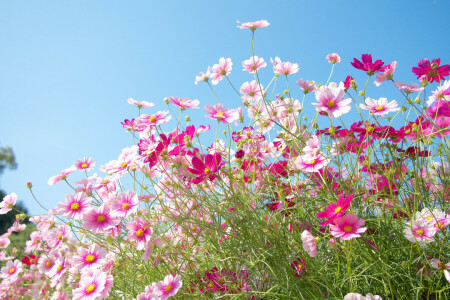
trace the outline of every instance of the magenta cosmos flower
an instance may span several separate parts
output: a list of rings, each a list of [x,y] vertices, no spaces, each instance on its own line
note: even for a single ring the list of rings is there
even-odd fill
[[[250,73],[254,73],[261,68],[263,68],[267,66],[267,65],[263,58],[259,58],[258,56],[253,56],[243,62],[242,61],[243,71],[247,71]]]
[[[400,108],[398,108],[398,103],[394,100],[390,102],[388,102],[387,98],[380,98],[379,100],[375,100],[369,97],[368,96],[365,100],[366,105],[362,104],[360,104],[360,108],[363,109],[368,110],[374,115],[381,115],[381,116],[390,112],[394,112],[400,110]]]
[[[138,195],[133,191],[127,191],[129,192],[119,193],[114,200],[111,206],[111,215],[118,217],[122,217],[125,218],[134,213],[137,211],[139,203]]]
[[[187,170],[197,176],[189,182],[197,184],[204,180],[208,176],[210,180],[214,180],[217,176],[216,174],[220,169],[226,162],[222,160],[221,155],[217,153],[213,154],[207,154],[203,157],[203,161],[196,156],[192,157],[192,162],[193,168],[187,168]]]
[[[349,112],[351,108],[350,104],[351,102],[351,98],[344,99],[345,93],[342,85],[337,86],[337,83],[332,82],[327,86],[322,86],[317,90],[315,94],[316,98],[319,103],[311,103],[316,107],[316,111],[321,112],[327,113],[330,118],[337,118],[344,114]]]
[[[75,195],[69,194],[65,195],[65,202],[59,202],[56,209],[58,213],[70,219],[79,220],[83,219],[83,215],[89,211],[91,206],[91,200],[87,197],[85,193],[80,192]]]
[[[376,86],[380,86],[382,82],[383,82],[386,80],[392,80],[393,78],[393,74],[395,71],[397,64],[397,62],[395,61],[391,64],[386,66],[384,71],[383,72],[376,75],[376,79],[374,83]]]
[[[113,217],[110,213],[110,207],[103,205],[98,208],[93,208],[88,212],[84,215],[83,220],[84,218],[84,222],[83,229],[89,230],[93,233],[102,233],[109,229],[113,228],[120,223],[120,220]]]
[[[5,266],[1,268],[1,277],[5,279],[12,279],[10,280],[17,278],[19,273],[21,273],[23,269],[23,265],[19,260],[16,260],[12,261],[8,261]]]
[[[159,296],[161,300],[165,300],[169,297],[176,295],[178,291],[182,286],[181,276],[177,275],[175,277],[172,275],[168,275],[166,276],[165,276],[164,280],[157,283],[156,282],[154,293],[158,295]]]
[[[301,237],[303,248],[311,257],[316,257],[317,255],[317,246],[315,238],[308,230],[304,230],[301,235]]]
[[[365,232],[367,229],[367,227],[361,227],[365,224],[365,220],[361,219],[358,219],[358,216],[354,214],[348,214],[343,217],[339,218],[333,220],[334,224],[329,224],[332,236],[339,237],[341,241],[354,239],[360,237],[360,234]]]
[[[434,81],[439,82],[443,79],[450,74],[450,65],[446,65],[440,66],[440,58],[434,59],[430,62],[427,58],[418,61],[418,67],[413,67],[412,72],[416,74],[418,79],[419,78],[424,75],[427,77],[427,82],[431,83]]]
[[[13,206],[16,204],[17,196],[15,193],[11,193],[3,198],[3,200],[0,204],[0,215],[3,214],[5,214],[12,210]]]
[[[208,105],[205,106],[205,111],[210,114],[205,116],[211,119],[213,119],[223,123],[226,124],[230,123],[239,119],[239,112],[233,109],[229,109],[225,108],[222,104],[215,104],[214,106]]]
[[[88,171],[92,169],[95,165],[94,159],[90,158],[89,159],[85,157],[82,159],[78,160],[74,162],[73,167],[74,167],[78,170],[84,170]]]
[[[212,84],[216,85],[217,84],[226,76],[230,74],[232,69],[232,65],[231,58],[224,59],[223,57],[219,59],[219,64],[214,64],[212,68],[212,74],[211,72],[210,77],[212,80]]]
[[[266,20],[260,20],[255,22],[251,22],[241,23],[238,19],[237,23],[241,24],[237,26],[238,28],[243,29],[251,29],[249,30],[254,31],[258,28],[261,28],[269,26],[271,24]]]
[[[156,114],[152,115],[148,115],[144,114],[139,117],[139,118],[135,120],[136,124],[143,127],[148,126],[155,126],[159,125],[163,123],[167,123],[171,118],[171,116],[164,117],[168,114],[168,111],[158,111]]]
[[[333,222],[333,220],[342,216],[348,209],[352,200],[353,196],[353,194],[351,194],[347,196],[341,196],[338,200],[336,204],[332,203],[331,204],[327,206],[326,210],[321,212],[317,213],[317,217],[320,218],[327,218],[329,219],[321,223],[321,226],[325,226]]]
[[[372,61],[372,56],[369,54],[363,54],[362,57],[362,62],[355,58],[353,62],[350,63],[356,68],[367,72],[368,75],[373,75],[377,72],[382,72],[387,68],[383,66],[384,62],[381,60],[376,60],[373,64]]]

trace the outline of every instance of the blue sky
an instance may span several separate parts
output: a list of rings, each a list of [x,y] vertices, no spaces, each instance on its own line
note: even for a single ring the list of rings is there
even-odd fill
[[[411,70],[421,58],[441,58],[443,64],[450,64],[450,47],[447,22],[450,2],[442,0],[388,1],[317,1],[70,1],[0,1],[0,145],[13,147],[19,167],[13,171],[7,170],[0,178],[1,188],[8,193],[15,191],[33,215],[44,212],[32,199],[25,186],[26,181],[32,181],[38,198],[49,208],[53,208],[71,190],[62,184],[51,187],[47,185],[47,179],[68,167],[76,160],[85,156],[94,158],[98,166],[117,158],[122,148],[132,145],[132,138],[121,127],[121,120],[136,117],[137,110],[126,102],[127,97],[154,102],[156,107],[143,111],[149,113],[166,108],[162,100],[169,96],[188,97],[201,100],[201,108],[216,101],[206,85],[194,85],[195,76],[209,66],[217,63],[220,57],[230,57],[234,63],[231,79],[237,87],[253,78],[242,71],[241,62],[251,56],[251,31],[236,29],[236,19],[244,22],[267,19],[272,25],[256,32],[255,54],[269,61],[270,57],[278,56],[284,61],[299,63],[300,71],[289,79],[295,99],[303,96],[294,82],[300,78],[322,82],[327,80],[330,68],[324,57],[329,53],[338,52],[342,60],[336,67],[332,80],[339,82],[351,73],[361,85],[367,77],[349,65],[353,58],[367,52],[387,63],[398,61],[396,77],[408,82],[416,82]],[[242,102],[224,81],[215,88],[225,106],[235,108]],[[376,89],[371,82],[371,94],[374,99],[383,95],[393,100],[400,95],[392,87]],[[209,124],[202,111],[188,114],[195,119],[197,124]],[[265,68],[263,78],[269,81],[273,74],[270,68]],[[307,98],[305,106],[309,105],[314,98]]]

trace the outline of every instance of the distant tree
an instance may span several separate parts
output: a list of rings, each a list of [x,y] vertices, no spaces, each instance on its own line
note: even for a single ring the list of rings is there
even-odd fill
[[[17,168],[17,165],[13,151],[10,147],[0,147],[0,174],[2,174],[5,168],[13,169]]]

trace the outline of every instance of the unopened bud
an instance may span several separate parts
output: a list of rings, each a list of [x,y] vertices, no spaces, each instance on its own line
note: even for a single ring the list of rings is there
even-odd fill
[[[417,97],[415,100],[416,105],[417,104],[420,104],[421,100],[420,97]]]
[[[165,98],[164,101],[165,104],[169,104],[169,102],[168,98]]]
[[[32,182],[27,182],[26,185],[28,189],[31,189],[32,187]]]
[[[284,94],[288,94],[288,90],[284,90],[283,93]]]
[[[365,94],[365,92],[363,90],[359,92],[360,97],[361,96],[364,96]]]
[[[406,111],[408,109],[405,107],[401,107],[402,112],[403,111]]]
[[[186,122],[189,122],[190,121],[190,117],[188,116],[186,116],[185,119]]]
[[[357,89],[357,85],[355,81],[353,79],[350,83],[351,88],[356,90]]]
[[[224,130],[223,129],[222,134],[226,134],[227,132],[228,131]]]

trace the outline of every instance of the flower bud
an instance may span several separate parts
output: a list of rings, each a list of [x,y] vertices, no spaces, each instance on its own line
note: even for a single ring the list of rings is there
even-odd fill
[[[331,247],[336,247],[337,246],[336,243],[335,239],[331,238],[328,243],[329,243],[329,245],[333,246]]]
[[[165,104],[169,104],[169,102],[168,98],[165,98],[164,101]]]
[[[227,132],[228,131],[224,130],[223,129],[222,134],[226,134]]]
[[[188,116],[186,116],[185,119],[186,122],[189,122],[190,121],[190,117]]]
[[[31,189],[32,187],[32,182],[27,182],[26,185],[28,189]]]
[[[351,88],[355,90],[357,89],[357,85],[355,81],[353,79],[350,83]]]
[[[359,92],[360,97],[361,96],[364,96],[365,95],[365,91],[363,90]]]

